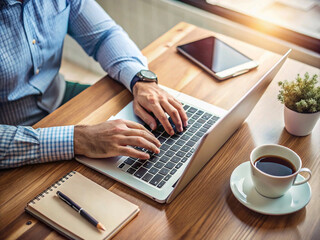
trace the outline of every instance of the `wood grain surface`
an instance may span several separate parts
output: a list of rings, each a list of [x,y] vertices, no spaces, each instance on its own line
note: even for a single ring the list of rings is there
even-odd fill
[[[141,211],[137,217],[115,236],[115,239],[280,239],[320,239],[320,121],[316,126],[311,135],[304,137],[295,137],[285,132],[283,118],[283,106],[277,100],[278,87],[276,82],[286,79],[291,80],[299,73],[303,73],[307,71],[311,74],[320,73],[319,69],[288,59],[244,124],[228,141],[171,204],[159,204],[131,189],[73,160],[26,166],[14,169],[0,170],[0,239],[65,239],[60,235],[23,211],[26,204],[38,194],[71,170],[75,170],[113,192],[138,205]],[[142,51],[149,61],[149,68],[158,74],[159,83],[229,110],[246,92],[281,56],[216,33],[205,30],[186,23],[180,23],[148,46]],[[236,200],[231,191],[229,183],[231,173],[240,164],[248,160],[252,148],[265,143],[276,143],[289,147],[300,155],[304,166],[310,168],[313,173],[310,183],[312,190],[312,198],[308,205],[298,212],[282,216],[267,216],[249,210]],[[131,94],[121,85],[106,76],[98,82],[33,126],[34,128],[76,124],[94,124],[107,120],[110,116],[115,114],[132,99]],[[216,36],[243,52],[250,57],[259,62],[259,68],[241,76],[220,82],[177,53],[176,46],[180,44],[212,35]]]

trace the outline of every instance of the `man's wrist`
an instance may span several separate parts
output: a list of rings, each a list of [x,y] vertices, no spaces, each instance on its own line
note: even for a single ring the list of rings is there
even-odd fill
[[[74,128],[74,154],[77,155],[84,155],[84,154],[86,150],[86,146],[85,141],[86,143],[86,137],[88,137],[86,132],[87,126],[80,125],[76,125]]]
[[[133,92],[133,88],[135,85],[140,79],[136,74],[132,80],[131,79],[130,87],[132,94]]]

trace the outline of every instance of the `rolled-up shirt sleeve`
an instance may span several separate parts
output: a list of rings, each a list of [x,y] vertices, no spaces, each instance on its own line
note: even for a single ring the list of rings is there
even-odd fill
[[[127,89],[131,91],[130,87],[130,83],[136,73],[143,69],[147,69],[147,61],[138,48],[123,29],[113,21],[107,13],[93,0],[74,0],[69,2],[71,3],[68,30],[68,34],[74,38],[79,43],[89,56],[93,57],[111,77],[121,82]]]
[[[68,126],[44,128],[33,129],[32,127],[18,126],[0,125],[0,167],[1,169],[17,167],[30,164],[41,163],[62,160],[71,160],[74,156],[73,138],[74,134],[74,126]]]

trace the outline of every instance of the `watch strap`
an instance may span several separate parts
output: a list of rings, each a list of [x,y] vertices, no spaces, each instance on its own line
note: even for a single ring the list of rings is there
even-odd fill
[[[131,81],[130,86],[131,92],[133,92],[133,88],[136,83],[140,80],[141,80],[136,74],[133,79]]]

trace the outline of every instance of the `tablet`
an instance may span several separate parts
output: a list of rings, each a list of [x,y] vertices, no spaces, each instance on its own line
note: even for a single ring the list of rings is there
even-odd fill
[[[186,57],[201,67],[212,75],[219,80],[224,80],[233,77],[237,76],[257,67],[259,63],[257,63],[251,59],[224,42],[214,37],[210,37],[202,39],[182,45],[177,46],[177,50]]]

